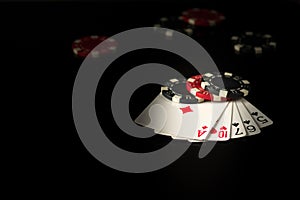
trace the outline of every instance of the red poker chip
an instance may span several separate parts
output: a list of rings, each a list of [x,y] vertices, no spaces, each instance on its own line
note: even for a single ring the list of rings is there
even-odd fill
[[[182,12],[182,18],[185,22],[195,26],[210,27],[215,26],[220,23],[225,19],[224,15],[214,10],[206,9],[192,8],[194,9],[185,10],[187,11]]]
[[[117,44],[115,40],[111,38],[108,38],[108,40],[106,36],[90,35],[92,36],[87,36],[76,40],[72,43],[72,47],[74,54],[80,57],[86,57],[91,51],[91,56],[97,58],[95,57],[99,57],[101,55],[113,52],[116,50]],[[107,42],[104,43],[104,47],[103,45],[100,47],[95,47],[99,44],[105,40],[107,39]]]
[[[226,98],[215,95],[210,93],[201,87],[202,77],[201,75],[195,75],[188,79],[186,83],[186,87],[189,92],[195,96],[196,96],[199,98],[200,98],[211,101],[227,101],[231,99],[227,98]]]

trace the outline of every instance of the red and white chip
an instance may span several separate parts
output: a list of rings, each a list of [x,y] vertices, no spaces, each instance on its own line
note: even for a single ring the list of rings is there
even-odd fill
[[[225,16],[215,10],[205,9],[194,8],[192,9],[187,10],[183,12],[182,13],[182,18],[185,22],[195,26],[208,27],[216,26],[218,24],[222,22],[225,18]]]
[[[206,90],[201,87],[202,77],[201,75],[196,75],[194,76],[193,76],[187,80],[186,85],[187,90],[192,94],[197,97],[200,98],[211,101],[227,101],[230,99],[222,97],[210,93]]]
[[[86,57],[91,52],[91,56],[95,58],[100,56],[101,55],[113,52],[115,51],[117,47],[117,43],[113,38],[109,38],[105,36],[93,35],[84,37],[78,39],[73,42],[72,47],[74,54],[80,57]],[[107,40],[104,44],[105,45],[97,46],[97,45],[106,40]]]

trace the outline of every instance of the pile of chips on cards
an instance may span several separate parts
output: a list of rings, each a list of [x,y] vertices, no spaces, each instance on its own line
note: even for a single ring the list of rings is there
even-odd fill
[[[249,94],[250,88],[250,82],[240,76],[227,72],[209,72],[199,75],[193,76],[187,79],[181,78],[175,78],[168,81],[161,87],[161,92],[143,112],[136,118],[135,122],[140,125],[153,129],[155,133],[170,136],[174,139],[187,140],[191,142],[216,141],[225,141],[231,138],[238,138],[248,136],[255,135],[261,132],[261,128],[271,125],[274,122],[253,105],[244,98]]]

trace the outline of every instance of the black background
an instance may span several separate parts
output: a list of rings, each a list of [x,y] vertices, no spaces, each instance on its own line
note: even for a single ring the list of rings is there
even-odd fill
[[[24,194],[34,194],[38,191],[48,195],[67,194],[65,195],[93,194],[100,198],[104,195],[128,197],[160,197],[164,195],[171,197],[181,194],[201,198],[205,196],[218,197],[258,198],[262,196],[273,197],[279,195],[290,195],[294,190],[292,181],[296,175],[297,146],[291,143],[298,134],[296,123],[298,102],[296,98],[298,83],[296,70],[299,66],[298,57],[299,53],[298,46],[300,11],[299,4],[289,1],[255,1],[153,1],[127,2],[123,1],[65,2],[6,2],[0,4],[0,15],[2,28],[0,41],[2,45],[3,68],[11,70],[9,85],[13,85],[12,95],[17,95],[15,106],[20,109],[15,112],[20,120],[21,133],[16,138],[22,145],[22,151],[17,154],[17,169],[12,174],[10,187],[24,189]],[[200,144],[193,144],[181,158],[166,168],[151,173],[141,174],[134,174],[119,172],[105,166],[92,157],[81,143],[73,123],[71,103],[73,83],[78,69],[82,61],[73,55],[71,47],[72,42],[79,37],[94,34],[111,35],[131,28],[151,26],[162,16],[175,15],[189,7],[207,7],[219,10],[227,16],[226,22],[216,37],[199,41],[207,50],[221,70],[228,70],[246,77],[252,82],[253,89],[247,99],[269,116],[275,122],[272,126],[262,129],[262,133],[256,136],[223,142],[219,142],[208,156],[202,159],[197,159]],[[278,43],[278,52],[272,57],[250,59],[238,57],[231,52],[226,40],[233,34],[244,30],[264,31],[273,34]],[[156,149],[168,142],[169,138],[158,136],[144,140],[130,138],[121,132],[110,117],[104,118],[100,116],[104,129],[111,129],[105,134],[119,146],[135,151],[144,151]],[[188,64],[172,55],[167,55],[163,61],[159,56],[160,52],[150,51],[133,53],[115,63],[107,75],[120,75],[130,68],[147,61],[161,61],[179,68],[186,64],[184,72],[189,73]],[[157,94],[159,86],[146,86],[147,91],[146,95],[142,90],[133,96],[130,107],[133,119]],[[113,86],[105,85],[106,89],[99,87],[97,109],[102,109],[100,104],[109,105],[109,92]],[[111,116],[107,106],[101,112]],[[122,70],[117,69],[121,64],[125,66]],[[296,119],[291,116],[292,112],[296,114]],[[18,82],[16,87],[13,82]]]

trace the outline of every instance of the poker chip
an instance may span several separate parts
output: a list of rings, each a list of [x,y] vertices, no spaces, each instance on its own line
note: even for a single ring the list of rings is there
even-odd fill
[[[97,47],[96,46],[108,38],[106,36],[90,35],[92,36],[87,36],[76,40],[73,42],[72,47],[74,54],[80,57],[86,57],[91,51],[91,56],[97,58],[95,57],[99,57],[101,55],[115,51],[116,49],[117,44],[115,40],[111,38],[109,38],[105,44],[105,46]]]
[[[233,75],[232,73],[226,72],[222,73],[216,72],[218,73],[206,73],[202,75],[201,88],[211,93],[224,98],[235,99],[236,99],[247,96],[249,92],[250,88],[250,81],[246,80],[239,76]]]
[[[238,36],[233,36],[232,35],[231,40],[233,43],[233,47],[236,54],[247,55],[262,55],[262,54],[274,52],[276,48],[276,43],[273,38],[271,34],[266,34],[256,33],[248,31],[249,32],[245,32]]]
[[[164,28],[173,29],[169,31],[168,31],[165,32],[165,35],[172,38],[173,34],[172,30],[176,30],[177,31],[185,34],[191,36],[193,33],[193,29],[187,24],[183,21],[182,17],[171,16],[169,17],[164,17],[160,18],[158,23],[154,24],[154,27],[160,27]]]
[[[191,77],[186,81],[186,87],[189,92],[195,96],[200,98],[203,99],[211,101],[226,101],[230,99],[222,97],[212,94],[201,87],[202,77],[201,75],[196,75]]]
[[[161,92],[164,97],[172,101],[177,103],[192,104],[200,103],[204,101],[204,99],[194,96],[186,90],[186,79],[182,78],[183,79],[179,79],[173,78],[175,79],[171,79],[167,82],[161,88]]]
[[[192,9],[187,10],[183,12],[182,13],[182,20],[189,24],[196,26],[207,27],[212,27],[217,25],[221,23],[225,18],[225,16],[215,10],[205,9],[194,8]]]

